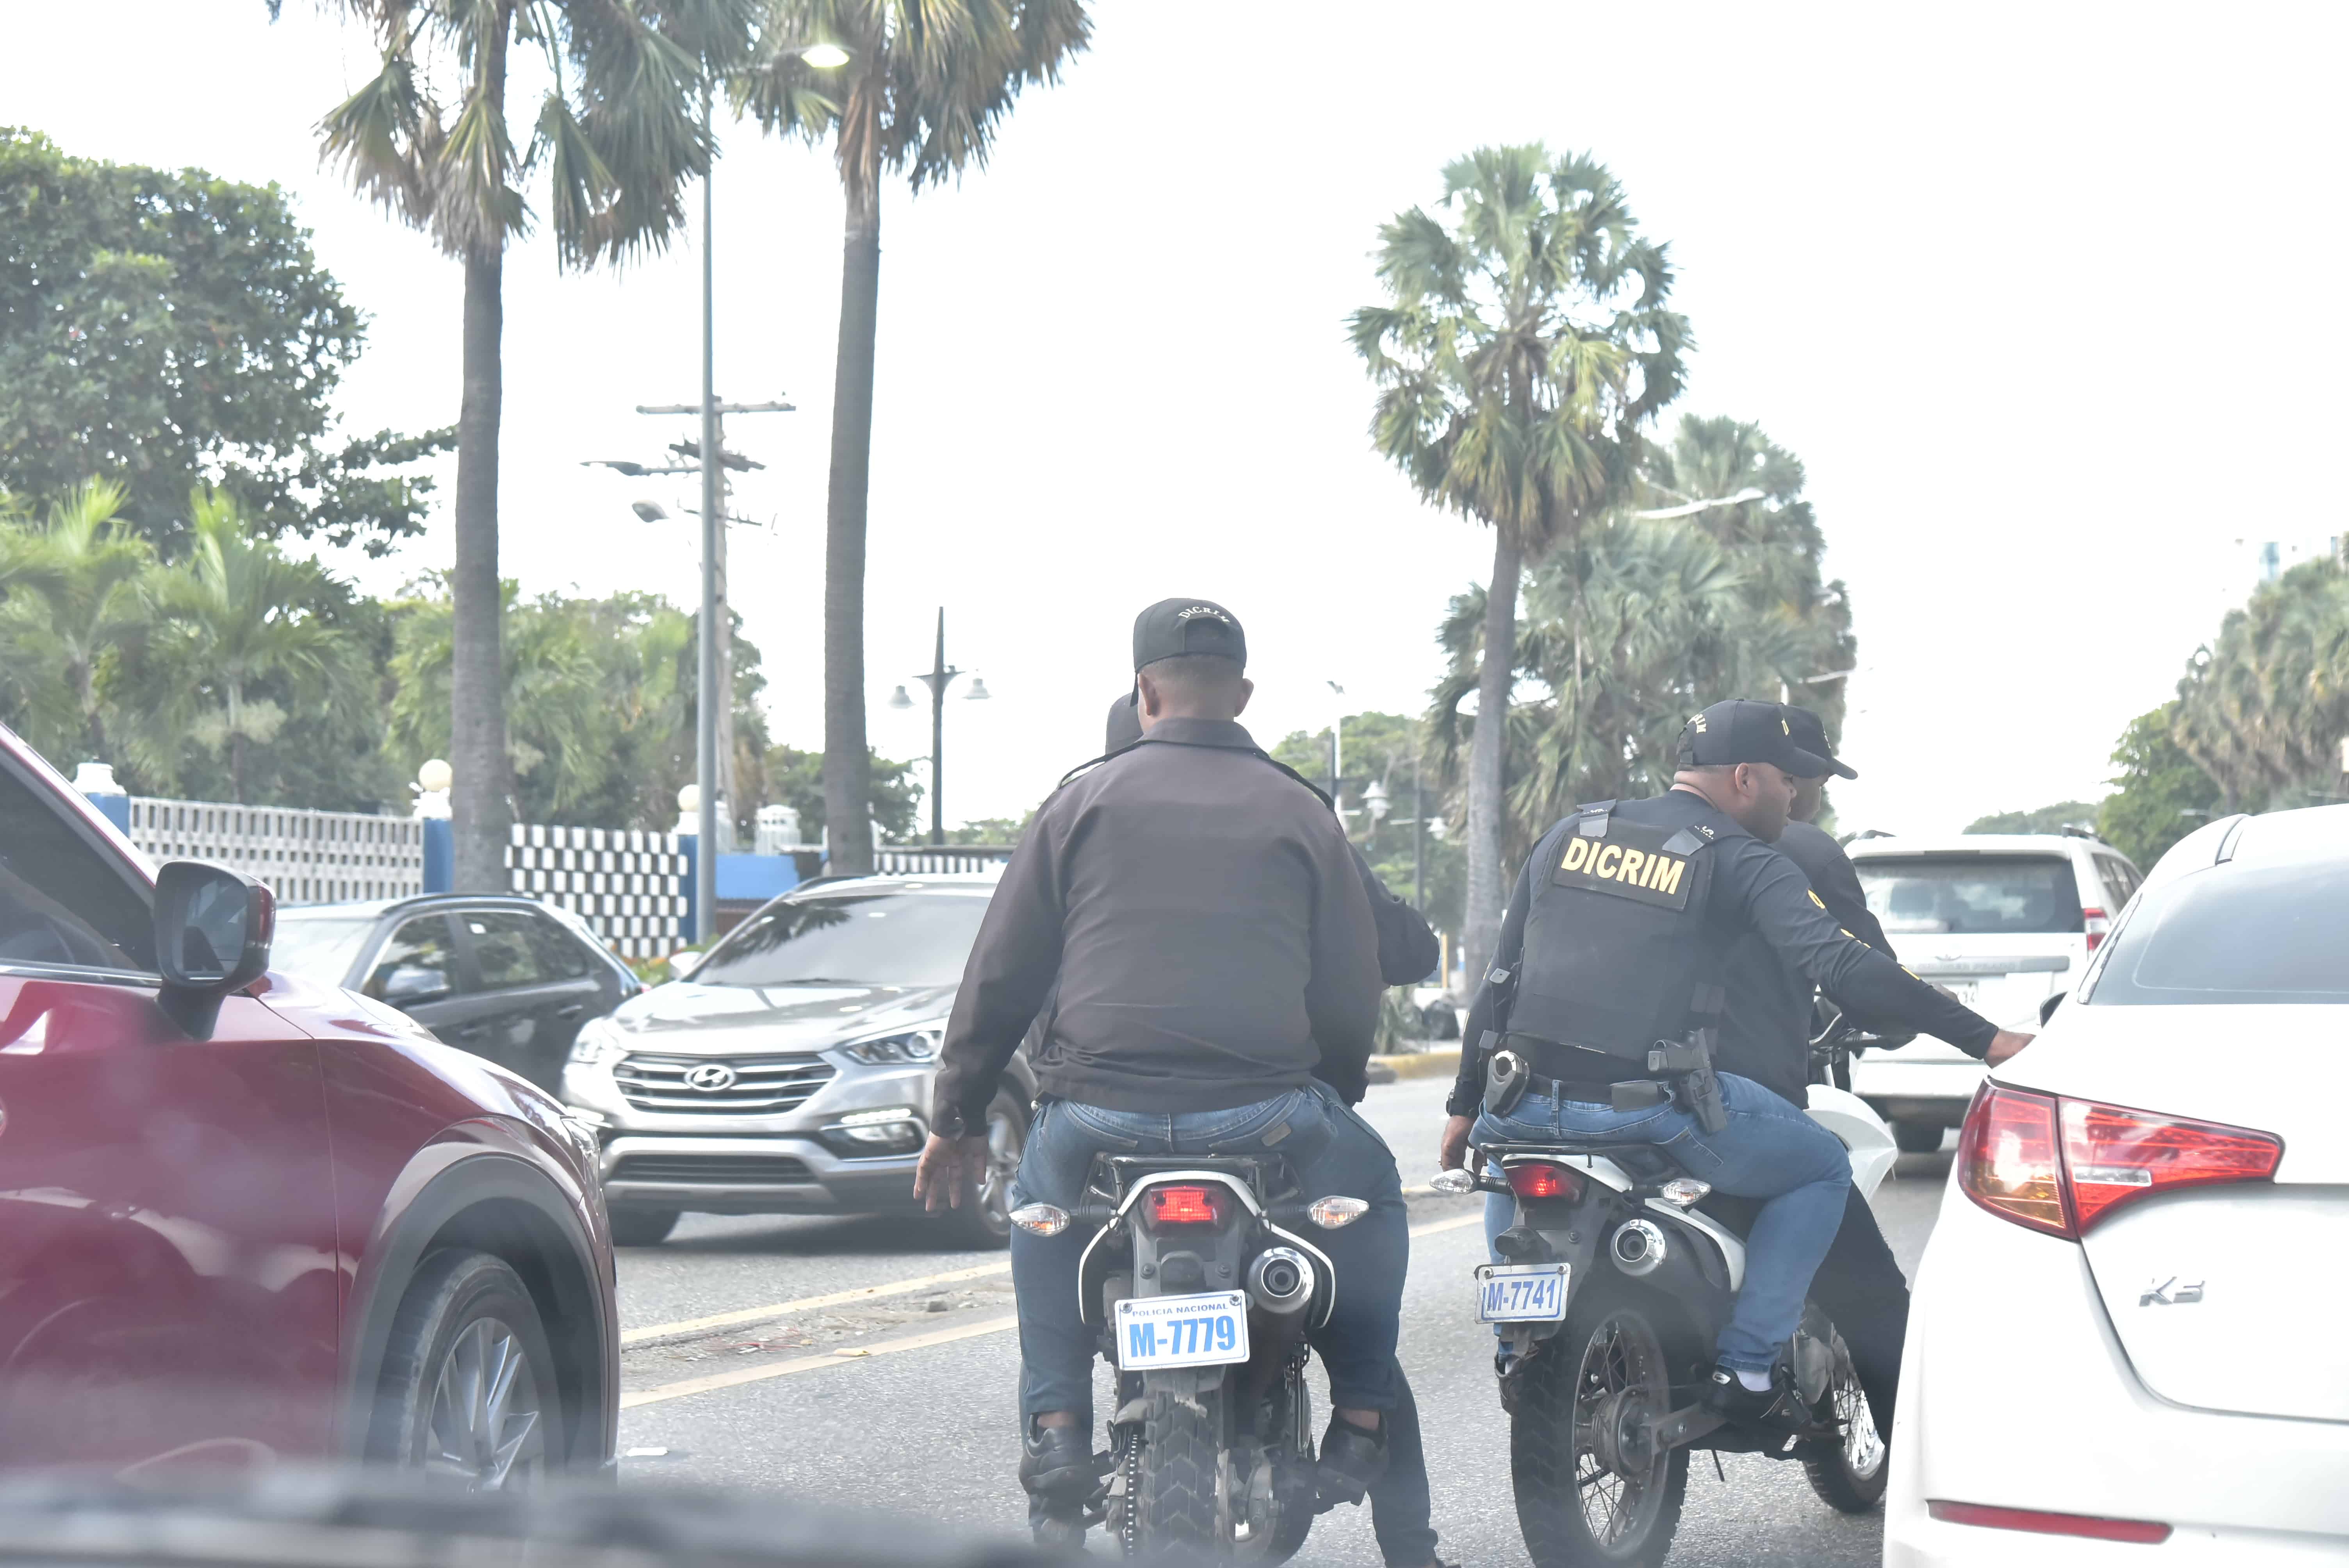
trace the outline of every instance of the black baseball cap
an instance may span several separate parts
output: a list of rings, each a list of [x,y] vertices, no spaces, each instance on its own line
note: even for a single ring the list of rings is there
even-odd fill
[[[1103,756],[1113,753],[1139,741],[1143,735],[1134,690],[1130,689],[1113,702],[1107,715]]]
[[[1815,713],[1792,705],[1781,705],[1790,738],[1799,749],[1817,756],[1826,761],[1828,771],[1842,779],[1854,779],[1857,777],[1857,771],[1834,756],[1826,736],[1823,722]]]
[[[1681,767],[1729,766],[1744,763],[1768,763],[1796,778],[1816,778],[1829,773],[1834,766],[1826,758],[1796,746],[1790,723],[1781,704],[1748,699],[1730,699],[1712,705],[1689,719],[1678,740],[1678,762]]]
[[[1198,598],[1169,598],[1149,606],[1137,616],[1133,631],[1133,665],[1137,671],[1158,660],[1187,655],[1212,655],[1230,658],[1245,668],[1247,654],[1244,631],[1236,617],[1219,604]]]

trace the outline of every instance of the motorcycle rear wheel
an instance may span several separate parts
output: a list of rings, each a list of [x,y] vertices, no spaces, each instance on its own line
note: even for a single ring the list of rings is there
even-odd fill
[[[1223,1555],[1232,1545],[1232,1521],[1224,1476],[1227,1449],[1223,1391],[1219,1388],[1186,1396],[1162,1387],[1147,1391],[1135,1476],[1137,1496],[1127,1504],[1137,1511],[1136,1550],[1148,1555],[1173,1550]]]
[[[1657,1568],[1666,1558],[1680,1519],[1690,1459],[1686,1448],[1675,1448],[1636,1474],[1610,1469],[1595,1449],[1593,1418],[1603,1405],[1619,1409],[1628,1398],[1657,1416],[1671,1408],[1671,1384],[1662,1342],[1648,1309],[1634,1294],[1601,1283],[1577,1296],[1560,1332],[1523,1367],[1521,1391],[1511,1421],[1512,1475],[1520,1529],[1536,1568]]]
[[[1889,1451],[1877,1429],[1868,1398],[1847,1354],[1838,1342],[1833,1378],[1814,1413],[1820,1421],[1841,1420],[1847,1429],[1844,1441],[1830,1448],[1823,1444],[1806,1448],[1802,1457],[1806,1476],[1815,1493],[1831,1507],[1847,1513],[1866,1513],[1880,1507],[1889,1483]]]

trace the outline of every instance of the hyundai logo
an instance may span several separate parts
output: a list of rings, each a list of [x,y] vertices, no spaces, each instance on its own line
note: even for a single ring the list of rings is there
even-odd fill
[[[721,1063],[707,1063],[692,1069],[684,1077],[687,1086],[699,1092],[712,1094],[719,1093],[734,1086],[739,1077],[734,1069]]]

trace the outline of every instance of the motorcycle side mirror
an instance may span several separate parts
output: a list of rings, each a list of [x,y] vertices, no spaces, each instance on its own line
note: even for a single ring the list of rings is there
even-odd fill
[[[2068,992],[2057,992],[2042,1003],[2038,1011],[2039,1021],[2044,1027],[2068,995]]]

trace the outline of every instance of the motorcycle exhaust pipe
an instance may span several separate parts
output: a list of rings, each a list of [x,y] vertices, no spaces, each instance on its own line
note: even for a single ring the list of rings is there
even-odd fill
[[[1667,1240],[1659,1227],[1643,1217],[1628,1221],[1618,1226],[1608,1241],[1609,1252],[1616,1265],[1626,1275],[1638,1278],[1651,1273],[1663,1263],[1668,1255]]]
[[[1259,1254],[1248,1269],[1247,1291],[1254,1306],[1275,1315],[1287,1315],[1303,1310],[1312,1292],[1313,1277],[1309,1264],[1301,1254],[1288,1247],[1273,1247]]]

